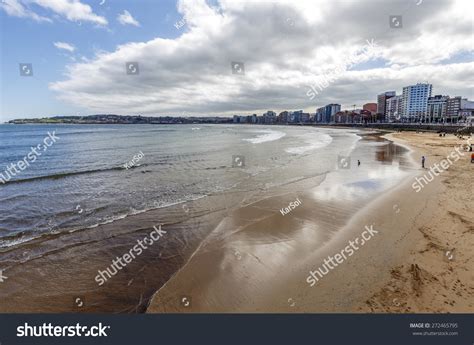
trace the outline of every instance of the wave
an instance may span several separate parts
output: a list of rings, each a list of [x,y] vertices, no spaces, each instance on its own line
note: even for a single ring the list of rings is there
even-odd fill
[[[312,133],[311,134],[307,134],[303,137],[307,145],[303,146],[287,148],[285,152],[292,154],[303,154],[309,151],[325,147],[329,145],[333,140],[331,136],[327,134],[321,133],[316,134]],[[314,135],[318,135],[317,137]]]
[[[78,171],[66,172],[62,172],[50,175],[35,176],[27,178],[11,180],[4,183],[5,185],[10,184],[29,182],[38,180],[51,179],[57,179],[66,177],[71,176],[87,174],[93,173],[110,171],[119,170],[123,170],[127,169],[123,166],[119,166],[108,168],[97,169]],[[133,166],[128,169],[138,168],[138,166]],[[145,166],[145,164],[139,166],[141,167]]]
[[[263,133],[254,138],[250,138],[242,139],[242,140],[250,142],[253,144],[258,144],[266,142],[275,141],[280,139],[287,135],[286,134],[286,133],[280,131],[270,130],[260,130],[255,132],[259,133]]]
[[[188,203],[200,200],[201,199],[210,196],[206,194],[192,194],[185,197],[185,198],[170,202],[154,202],[153,206],[140,209],[131,208],[124,212],[103,219],[93,224],[67,228],[59,228],[46,232],[37,232],[21,231],[13,234],[1,236],[0,239],[0,253],[1,253],[10,248],[26,244],[32,241],[45,239],[58,236],[69,233],[74,233],[80,231],[85,231],[89,229],[93,229],[103,225],[115,222],[126,218],[132,216],[158,209],[162,209],[179,205],[184,205]]]

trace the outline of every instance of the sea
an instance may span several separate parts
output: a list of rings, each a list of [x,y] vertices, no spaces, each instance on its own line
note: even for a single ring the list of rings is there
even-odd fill
[[[338,155],[348,155],[358,139],[355,133],[348,132],[341,135],[337,131],[294,127],[235,125],[10,125],[0,125],[0,176],[5,182],[0,184],[0,248],[15,245],[50,232],[73,231],[78,228],[94,226],[119,219],[155,208],[161,208],[199,198],[215,193],[230,192],[234,190],[264,190],[321,174],[336,168]],[[32,148],[42,145],[49,132],[59,138],[33,161],[27,157]],[[30,165],[8,174],[8,166],[26,158]]]
[[[88,312],[144,312],[150,297],[177,272],[226,217],[241,208],[267,198],[314,190],[313,198],[317,203],[325,241],[369,200],[399,183],[406,176],[410,166],[406,149],[392,143],[369,131],[300,126],[209,124],[144,125],[2,124],[0,128],[0,267],[9,278],[0,292],[0,312],[77,312],[71,301],[78,296],[85,296],[89,302],[81,310]],[[94,279],[98,274],[157,226],[162,226],[168,234],[100,288]]]

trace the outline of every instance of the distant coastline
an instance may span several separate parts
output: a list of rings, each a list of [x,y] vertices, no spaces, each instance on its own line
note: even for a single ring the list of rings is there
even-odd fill
[[[230,117],[174,117],[170,116],[148,117],[137,115],[125,115],[103,114],[96,114],[98,115],[76,116],[59,116],[43,118],[36,118],[16,119],[8,121],[9,124],[189,124],[212,123],[232,123],[233,119]]]
[[[225,124],[250,125],[279,125],[302,126],[309,126],[339,128],[371,128],[380,130],[397,131],[401,130],[412,131],[431,131],[453,133],[468,133],[472,132],[473,124],[451,123],[429,123],[385,122],[373,122],[365,121],[354,123],[338,123],[314,122],[310,121],[304,122],[286,122],[264,123],[236,123],[232,117],[212,117],[208,116],[196,117],[177,117],[169,116],[151,117],[136,115],[117,115],[109,114],[105,115],[99,114],[100,115],[77,116],[60,116],[44,118],[36,118],[16,119],[8,121],[4,124],[41,124],[45,125],[52,124],[122,124],[126,125],[131,124],[175,125],[178,124]]]

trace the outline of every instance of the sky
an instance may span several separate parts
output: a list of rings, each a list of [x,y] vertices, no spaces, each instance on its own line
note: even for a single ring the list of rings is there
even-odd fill
[[[0,0],[1,81],[0,100],[0,122],[21,118],[96,114],[196,116],[200,115],[225,116],[301,109],[314,113],[317,108],[329,103],[340,103],[343,109],[361,108],[364,103],[376,102],[377,94],[392,90],[400,94],[404,86],[425,82],[433,83],[433,93],[474,99],[474,0],[278,0],[274,1],[214,0]]]

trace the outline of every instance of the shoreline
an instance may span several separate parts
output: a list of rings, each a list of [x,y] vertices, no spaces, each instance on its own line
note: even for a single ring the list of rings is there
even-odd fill
[[[265,200],[242,208],[221,223],[216,232],[231,233],[223,239],[218,237],[205,244],[200,252],[196,252],[192,259],[154,295],[147,312],[280,312],[303,311],[295,307],[295,294],[278,291],[296,280],[305,281],[306,276],[296,279],[286,274],[284,261],[288,261],[288,270],[294,271],[305,265],[304,261],[311,257],[314,250],[325,251],[344,229],[344,224],[355,214],[360,212],[353,202],[346,203],[353,185],[370,184],[363,179],[358,182],[354,180],[347,185],[348,192],[338,186],[340,177],[302,193],[294,192],[292,196],[280,196],[276,199]],[[294,219],[290,220],[274,214],[280,210],[276,205],[286,206],[293,200],[302,200],[302,205],[292,210]],[[333,200],[325,199],[334,188],[341,199]],[[360,201],[375,202],[378,197],[365,199],[358,190]],[[179,303],[180,298],[194,301],[185,307]],[[271,213],[258,216],[264,219],[253,218],[263,210]],[[271,271],[279,272],[276,282]],[[319,310],[310,308],[306,311],[315,312]],[[372,168],[368,167],[366,173],[370,173]],[[385,164],[393,164],[389,159]],[[387,144],[387,149],[394,144]],[[351,173],[358,173],[355,168]],[[366,132],[363,136],[372,135]]]
[[[414,179],[424,171],[417,167],[413,174],[397,186],[390,189],[357,212],[343,228],[326,244],[314,253],[307,256],[292,257],[288,262],[288,270],[277,270],[278,280],[262,276],[262,271],[257,269],[258,274],[252,273],[255,268],[255,258],[237,263],[245,268],[238,269],[235,262],[229,261],[228,255],[213,255],[212,250],[202,256],[200,263],[185,267],[154,295],[147,312],[254,312],[258,313],[321,312],[472,312],[473,282],[467,276],[472,258],[469,254],[469,246],[473,244],[473,222],[460,217],[467,230],[458,234],[457,249],[457,260],[446,261],[445,249],[437,235],[445,236],[444,231],[437,224],[447,224],[439,219],[438,204],[441,196],[450,191],[443,184],[443,178],[438,178],[425,187],[421,193],[416,193],[412,186]],[[349,239],[359,236],[364,227],[371,224],[381,232],[352,257],[322,278],[313,288],[305,282],[308,272],[321,264],[324,258],[338,252],[347,245]],[[438,140],[434,134],[390,133],[385,138],[410,149],[409,157],[414,164],[423,152],[431,162],[440,153],[436,150],[428,154],[412,143],[412,136]],[[212,281],[206,289],[201,288],[203,269],[199,264],[211,263],[219,259],[225,272],[236,270],[241,284],[250,284],[251,295],[237,291],[248,287],[235,284],[235,279],[228,280],[218,275],[209,277]],[[175,305],[177,295],[192,301],[189,306]],[[451,192],[457,195],[463,195],[464,190],[458,188]],[[226,298],[236,298],[234,303],[222,302]],[[449,145],[459,140],[448,136]],[[258,264],[264,265],[267,261],[257,257]],[[463,166],[470,164],[465,154]],[[431,271],[435,271],[443,279],[438,279]],[[460,276],[451,280],[456,271]],[[431,226],[430,230],[423,229],[426,224]],[[444,206],[444,211],[449,214],[448,207]],[[402,140],[407,136],[410,140]]]
[[[473,165],[470,161],[470,152],[464,152],[463,156],[421,190],[418,194],[423,194],[428,187],[436,192],[430,203],[432,212],[428,212],[428,207],[410,229],[418,239],[411,247],[409,252],[400,265],[391,268],[389,279],[364,302],[357,305],[355,312],[399,312],[422,313],[473,313],[474,280],[470,272],[474,262],[472,247],[474,243],[474,219],[468,206],[474,192],[472,181],[472,173]],[[418,156],[424,155],[428,160],[428,166],[433,166],[433,162],[440,161],[465,142],[465,140],[450,136],[441,138],[433,134],[398,134],[394,133],[389,135],[390,139],[401,144],[408,143]]]
[[[414,221],[424,224],[430,221],[431,215],[422,213],[435,209],[438,191],[443,187],[438,177],[421,192],[416,194],[409,185],[414,179],[407,178],[403,183],[396,182],[401,177],[394,173],[392,165],[413,177],[421,169],[413,169],[415,149],[408,143],[392,136],[422,136],[427,134],[393,133],[383,137],[377,131],[369,130],[358,133],[363,144],[355,144],[351,156],[362,159],[362,167],[349,170],[334,170],[330,174],[292,183],[261,198],[245,191],[198,199],[193,202],[148,211],[90,229],[63,234],[53,234],[3,253],[2,262],[8,266],[8,290],[2,290],[2,311],[8,312],[272,312],[364,312],[378,304],[376,311],[393,310],[386,306],[387,285],[393,276],[387,267],[395,268],[405,264],[415,245],[431,234],[409,229]],[[170,234],[108,282],[105,289],[94,282],[97,271],[109,266],[110,259],[130,250],[130,244],[143,237],[158,223]],[[310,288],[306,280],[309,271],[321,265],[325,256],[339,253],[349,239],[359,236],[366,225],[372,225],[381,232],[343,264],[323,277],[316,286]],[[72,303],[78,295],[87,302],[79,309]],[[296,200],[298,205],[284,214],[279,211]],[[385,187],[379,182],[394,178],[391,186]],[[406,292],[397,294],[397,308],[404,304],[399,300]],[[182,298],[187,298],[189,305],[182,305]],[[440,248],[441,244],[433,242],[430,246]],[[428,155],[428,166],[433,159]],[[430,205],[425,205],[425,199],[430,200]],[[460,282],[466,286],[465,277]]]

